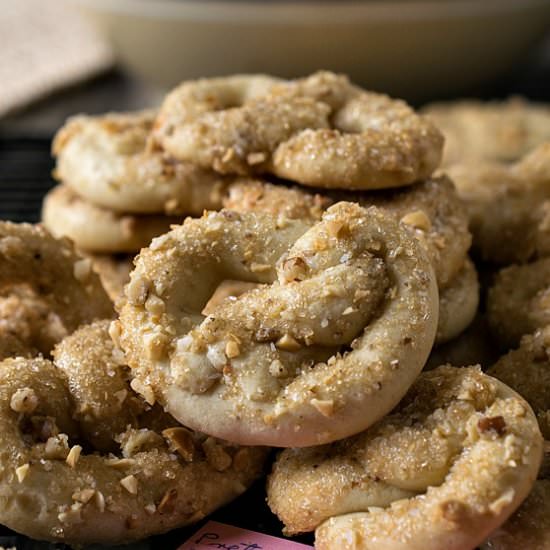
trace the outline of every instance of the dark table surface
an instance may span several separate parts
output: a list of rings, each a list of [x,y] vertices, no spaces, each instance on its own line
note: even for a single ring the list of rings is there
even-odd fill
[[[54,184],[51,174],[53,163],[49,153],[51,137],[67,116],[79,112],[98,113],[110,110],[125,110],[142,108],[157,104],[162,96],[162,92],[139,82],[119,71],[114,71],[99,78],[58,94],[21,112],[0,120],[0,219],[35,222],[39,220],[41,203],[44,193]],[[472,90],[470,96],[484,99],[503,98],[512,95],[521,95],[532,100],[550,102],[550,38],[517,67],[503,78],[477,90]],[[270,512],[265,502],[264,481],[260,480],[251,490],[230,505],[214,513],[210,519],[282,537],[281,524]],[[155,537],[132,547],[137,549],[160,548],[169,550],[175,548],[200,527],[202,523],[193,527],[174,531],[167,535]],[[0,545],[6,547],[15,546],[19,549],[32,549],[61,548],[62,545],[34,542],[0,527]],[[312,535],[295,539],[303,542],[312,543]]]

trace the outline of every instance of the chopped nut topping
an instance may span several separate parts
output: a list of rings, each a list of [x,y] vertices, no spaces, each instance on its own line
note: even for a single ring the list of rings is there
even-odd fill
[[[48,459],[54,459],[65,460],[67,457],[69,452],[68,441],[68,436],[65,434],[58,434],[47,439],[44,449],[44,457]]]
[[[247,162],[249,165],[253,165],[260,164],[266,160],[266,154],[263,152],[256,152],[252,153],[247,154]]]
[[[231,159],[235,157],[235,150],[231,147],[229,147],[225,152],[221,160],[222,163],[227,163],[231,161]]]
[[[171,513],[174,511],[175,503],[177,499],[178,494],[177,489],[173,488],[166,491],[160,502],[158,506],[158,510],[160,514]]]
[[[25,387],[17,390],[12,396],[10,402],[10,406],[13,411],[20,413],[25,413],[30,414],[35,410],[39,402],[38,397],[32,388]]]
[[[96,491],[95,496],[95,504],[98,509],[101,513],[103,513],[105,509],[105,499],[103,495],[100,491]]]
[[[27,475],[29,471],[30,467],[29,463],[27,463],[22,465],[15,469],[15,472],[19,483],[23,482]]]
[[[240,355],[240,350],[239,346],[237,342],[233,340],[229,340],[231,341],[228,341],[225,347],[225,355],[230,359],[237,357]]]
[[[216,470],[221,472],[226,470],[232,465],[232,457],[224,450],[222,446],[218,444],[214,438],[208,437],[201,445],[206,456],[207,462]]]
[[[158,360],[163,358],[166,352],[168,342],[168,338],[163,334],[154,332],[147,334],[143,337],[143,341],[147,358],[153,360]]]
[[[113,394],[115,398],[118,402],[120,406],[123,404],[126,399],[128,395],[128,391],[125,389],[123,389],[118,391]]]
[[[311,400],[311,405],[317,409],[323,416],[328,417],[332,416],[334,413],[334,402],[332,399],[328,400],[320,400],[315,398]]]
[[[91,488],[87,488],[73,493],[72,498],[74,500],[80,502],[84,504],[88,503],[95,494],[96,492],[95,490]]]
[[[110,323],[108,332],[114,344],[118,347],[120,347],[120,338],[122,330],[119,320],[116,321],[113,321]]]
[[[120,480],[120,484],[132,495],[136,495],[138,491],[138,482],[137,478],[133,475],[129,475]]]
[[[276,342],[276,346],[281,349],[287,351],[296,351],[301,348],[301,344],[289,334],[285,334]]]
[[[169,428],[162,431],[163,436],[170,441],[174,448],[187,462],[191,462],[193,459],[195,450],[195,446],[191,432],[187,429],[183,427],[176,427],[172,428]]]
[[[413,227],[420,230],[425,231],[429,231],[432,225],[430,220],[424,211],[420,210],[416,210],[407,214],[401,218],[401,222],[405,224]]]
[[[117,469],[127,469],[135,464],[135,460],[128,458],[115,458],[106,460],[106,464],[110,467]]]
[[[144,509],[148,515],[153,515],[156,511],[157,508],[155,504],[153,503],[151,503],[144,506]]]
[[[58,514],[58,520],[65,524],[76,524],[82,522],[82,513],[80,508],[74,508],[72,507],[66,511],[62,512]]]
[[[254,273],[260,273],[264,272],[269,271],[271,270],[272,266],[268,264],[262,264],[254,262],[252,262],[250,266],[251,271]]]
[[[157,296],[153,295],[149,295],[145,303],[145,309],[150,313],[159,317],[164,313],[166,307],[163,300]]]
[[[478,422],[478,428],[481,433],[492,432],[496,433],[499,437],[506,433],[506,424],[504,418],[501,416],[497,416],[495,417],[485,417],[481,418]]]
[[[143,383],[136,378],[134,378],[130,383],[131,388],[137,393],[143,396],[146,402],[151,406],[155,404],[156,400],[154,393],[151,387]]]
[[[73,273],[75,278],[79,281],[83,283],[87,281],[92,271],[92,261],[88,258],[83,258],[83,259],[76,261],[73,267]]]
[[[329,220],[326,224],[329,235],[333,237],[340,238],[344,236],[349,234],[350,229],[348,224],[343,221],[333,220]]]
[[[75,467],[79,459],[81,454],[82,448],[80,445],[76,445],[72,446],[66,458],[66,462],[71,468]]]
[[[300,281],[305,279],[307,275],[308,269],[308,265],[302,257],[297,256],[289,258],[283,261],[282,268],[284,275],[284,282],[295,281]]]
[[[454,500],[451,500],[441,503],[440,508],[442,514],[445,519],[451,522],[456,523],[461,523],[467,519],[468,513],[468,509],[466,504],[459,501]]]
[[[144,305],[148,297],[150,289],[150,282],[146,279],[137,275],[135,275],[126,286],[126,295],[128,299],[129,303],[135,306]]]

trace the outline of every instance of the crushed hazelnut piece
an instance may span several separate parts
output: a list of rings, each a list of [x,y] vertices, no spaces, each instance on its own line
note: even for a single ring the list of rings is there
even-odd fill
[[[342,221],[333,220],[329,220],[326,224],[329,235],[333,237],[339,238],[349,234],[349,228],[348,224]]]
[[[22,465],[15,469],[15,472],[19,483],[23,482],[29,472],[30,466],[28,463]]]
[[[249,165],[253,165],[260,164],[266,160],[266,154],[263,152],[255,152],[247,155],[247,162]]]
[[[49,437],[46,442],[44,449],[44,457],[48,459],[52,459],[65,460],[67,457],[69,452],[68,441],[68,436],[65,434],[57,434],[57,435]]]
[[[158,510],[160,514],[169,513],[173,512],[175,503],[177,499],[178,494],[177,489],[173,488],[166,491],[161,500],[158,506]]]
[[[148,404],[152,406],[155,404],[156,400],[154,393],[151,387],[143,383],[136,378],[134,378],[130,383],[131,388],[137,393],[143,396],[143,397]]]
[[[122,405],[126,399],[128,395],[128,391],[125,389],[123,389],[118,391],[113,394],[116,400],[118,401],[119,405]]]
[[[168,341],[167,337],[160,333],[149,333],[144,336],[143,341],[147,358],[154,360],[158,360],[162,358],[165,354]]]
[[[74,500],[80,502],[84,504],[88,503],[95,494],[96,492],[95,490],[91,488],[87,488],[77,492],[73,493],[72,498]]]
[[[71,468],[75,467],[79,459],[81,454],[82,448],[80,445],[76,445],[72,446],[66,458],[66,462]]]
[[[301,344],[289,334],[285,334],[276,342],[276,346],[281,349],[287,351],[296,351],[301,348]]]
[[[315,398],[311,400],[311,405],[317,409],[323,416],[328,417],[332,416],[334,413],[334,402],[332,399],[326,400],[320,400]]]
[[[233,157],[234,159],[235,154],[235,150],[231,147],[229,147],[225,152],[221,160],[222,163],[226,163],[230,162]]]
[[[98,509],[101,513],[103,513],[105,509],[105,499],[103,495],[100,491],[96,491],[95,496],[95,504]]]
[[[239,356],[240,352],[240,350],[239,346],[237,342],[233,340],[229,340],[231,341],[228,341],[225,347],[225,355],[230,359],[234,358]]]
[[[17,390],[12,396],[10,402],[10,407],[14,412],[31,414],[37,407],[39,402],[38,397],[32,388],[25,387]]]
[[[193,459],[195,450],[195,446],[191,432],[183,427],[172,427],[174,428],[169,428],[162,431],[162,436],[168,439],[175,449],[187,462],[191,462]]]
[[[114,344],[118,347],[120,347],[120,338],[122,330],[121,326],[119,321],[112,321],[109,326],[108,332]]]
[[[135,275],[126,286],[126,295],[128,299],[129,303],[135,306],[144,305],[148,297],[150,289],[150,282],[146,279],[137,275]]]
[[[157,508],[155,504],[153,503],[151,503],[144,506],[144,509],[148,515],[153,515],[156,511]]]
[[[306,262],[302,257],[297,256],[289,258],[283,261],[282,267],[284,275],[285,281],[298,281],[302,280],[307,276],[308,266]]]
[[[120,480],[120,484],[132,495],[136,495],[138,491],[138,482],[137,478],[133,475],[129,475]]]
[[[402,217],[400,221],[405,224],[413,227],[420,230],[425,231],[429,231],[432,225],[430,220],[424,211],[420,210],[415,211],[411,212]]]
[[[117,469],[125,469],[130,467],[134,465],[135,464],[135,460],[134,459],[126,458],[114,458],[106,461],[106,464],[110,467]]]
[[[442,514],[445,519],[451,522],[456,523],[463,523],[467,519],[468,513],[467,505],[459,501],[454,500],[450,500],[440,504],[440,509]]]
[[[254,273],[260,273],[265,272],[271,270],[272,266],[268,264],[262,264],[254,262],[252,262],[250,266],[251,271]]]
[[[506,424],[504,418],[501,416],[497,416],[495,417],[485,417],[481,418],[478,422],[478,428],[481,433],[485,433],[490,431],[495,433],[499,436],[505,435],[506,431]]]

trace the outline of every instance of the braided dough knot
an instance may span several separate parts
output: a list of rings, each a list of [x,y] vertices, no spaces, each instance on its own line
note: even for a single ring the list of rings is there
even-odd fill
[[[60,343],[54,351],[54,360],[14,358],[0,362],[0,399],[2,463],[2,477],[0,481],[0,522],[33,538],[77,545],[100,543],[109,545],[137,540],[197,521],[215,509],[241,493],[260,474],[266,450],[257,448],[240,448],[182,428],[158,407],[151,407],[131,389],[128,374],[121,351],[115,348],[108,334],[109,320],[82,327]]]
[[[142,251],[126,292],[128,300],[120,312],[120,340],[137,380],[183,424],[240,443],[288,446],[304,446],[330,441],[356,433],[388,412],[405,392],[422,367],[432,345],[437,321],[437,291],[432,266],[417,241],[390,216],[375,208],[364,209],[356,204],[341,202],[327,209],[319,223],[280,219],[261,213],[212,212],[195,221],[190,219]],[[243,280],[262,284],[231,301],[223,302],[206,317],[200,314],[215,289],[225,279]]]
[[[316,530],[316,549],[456,550],[476,547],[517,508],[530,490],[541,464],[543,442],[535,416],[526,401],[502,383],[482,373],[478,367],[459,368],[443,366],[421,375],[395,410],[369,429],[355,437],[329,445],[303,449],[286,449],[278,458],[268,484],[269,507],[285,522],[287,533]]]
[[[221,105],[215,99],[209,107],[200,93],[198,100],[190,90],[208,88],[209,80],[185,84],[171,94],[161,109],[155,134],[158,141],[174,157],[193,162],[225,174],[254,174],[267,172],[311,186],[356,189],[382,188],[409,184],[429,176],[440,163],[444,138],[429,120],[417,114],[404,102],[379,94],[364,91],[351,84],[346,77],[327,72],[320,72],[304,79],[271,85],[263,95],[250,95],[240,104]],[[216,98],[220,80],[213,80],[211,85]]]

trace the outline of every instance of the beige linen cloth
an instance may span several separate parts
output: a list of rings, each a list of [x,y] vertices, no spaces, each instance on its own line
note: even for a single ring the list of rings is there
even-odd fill
[[[75,83],[107,69],[113,64],[113,55],[107,44],[102,40],[72,6],[61,0],[0,0],[0,117],[58,89]]]

